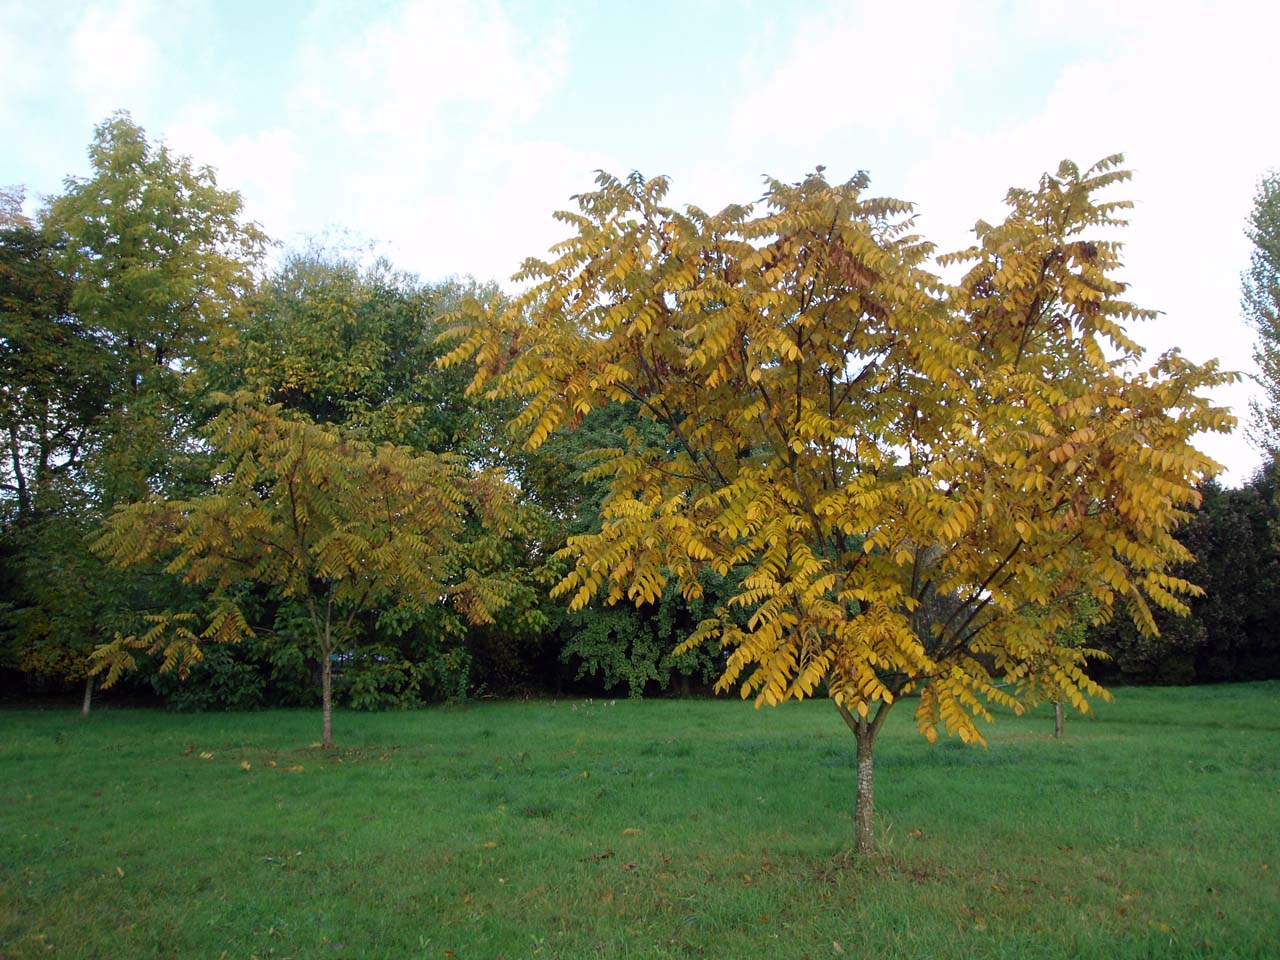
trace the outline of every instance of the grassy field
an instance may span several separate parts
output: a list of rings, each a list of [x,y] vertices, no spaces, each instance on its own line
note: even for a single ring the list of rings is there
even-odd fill
[[[1000,718],[989,730],[990,749],[927,744],[913,732],[909,706],[892,716],[879,744],[877,795],[883,855],[867,862],[852,857],[853,741],[831,705],[820,701],[758,712],[738,702],[491,702],[464,708],[335,717],[336,752],[318,751],[318,712],[194,715],[106,709],[85,721],[69,711],[0,712],[0,957],[429,958],[605,957],[954,958],[1280,957],[1280,683],[1210,688],[1124,690],[1093,719],[1070,717],[1065,741],[1051,740],[1052,713]]]

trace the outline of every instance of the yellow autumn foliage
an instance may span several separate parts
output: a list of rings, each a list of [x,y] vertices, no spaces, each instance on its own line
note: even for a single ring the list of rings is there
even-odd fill
[[[579,608],[599,594],[611,602],[652,603],[671,579],[692,596],[704,569],[734,576],[738,593],[681,644],[719,643],[727,656],[719,684],[768,705],[825,691],[854,725],[911,690],[919,693],[916,722],[930,740],[940,728],[974,742],[988,702],[1018,705],[1016,680],[1041,674],[1074,703],[1100,691],[1083,670],[1084,652],[1052,642],[1079,595],[1094,598],[1101,619],[1124,607],[1144,630],[1154,630],[1149,603],[1176,610],[1194,587],[1167,572],[1188,556],[1173,534],[1217,465],[1192,445],[1196,432],[1230,430],[1234,419],[1203,396],[1229,375],[1171,353],[1146,364],[1124,325],[1156,316],[1124,299],[1117,231],[1128,203],[1099,196],[1129,176],[1112,156],[1084,170],[1066,162],[1031,189],[1010,191],[1005,221],[977,224],[971,248],[941,257],[916,231],[910,204],[869,195],[865,176],[832,185],[819,172],[796,184],[768,180],[764,200],[715,212],[664,207],[667,180],[603,175],[561,220],[576,232],[516,275],[528,290],[514,301],[467,303],[454,320],[447,363],[475,362],[474,394],[524,401],[514,425],[532,448],[606,404],[626,402],[666,429],[666,446],[604,451],[595,472],[611,481],[599,531],[570,539],[564,554],[573,564],[555,592]],[[935,262],[957,273],[955,283],[940,278]]]

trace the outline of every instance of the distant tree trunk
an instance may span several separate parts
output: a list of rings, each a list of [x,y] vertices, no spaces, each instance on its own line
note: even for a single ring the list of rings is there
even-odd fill
[[[690,679],[688,674],[682,672],[678,674],[679,680],[679,697],[686,699],[690,696]]]
[[[322,746],[327,749],[333,747],[332,730],[332,666],[333,644],[333,596],[331,587],[327,603],[322,616],[311,597],[307,598],[308,609],[310,613],[317,643],[321,669],[322,707]]]
[[[82,716],[89,716],[92,702],[94,683],[94,678],[91,674],[86,677],[82,703]]]
[[[857,854],[870,857],[875,851],[874,814],[874,743],[890,707],[889,703],[881,702],[872,718],[865,718],[855,715],[839,703],[836,707],[855,736],[856,744],[855,846]]]
[[[322,653],[321,668],[323,732],[322,739],[322,746],[327,749],[333,747],[332,728],[332,675],[331,654],[326,651]]]
[[[32,511],[32,505],[22,465],[22,460],[18,440],[18,427],[10,426],[9,430],[11,461],[11,470],[16,483],[18,498],[19,516],[28,516]]]
[[[1064,708],[1061,698],[1055,701],[1055,729],[1054,736],[1059,739],[1063,737],[1064,729]]]

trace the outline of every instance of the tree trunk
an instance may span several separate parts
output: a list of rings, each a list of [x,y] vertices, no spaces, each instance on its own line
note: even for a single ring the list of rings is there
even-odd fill
[[[857,749],[857,769],[855,811],[856,850],[859,855],[868,856],[874,853],[874,774],[873,749],[875,730],[866,721],[862,721],[856,733]]]
[[[1059,739],[1063,737],[1064,729],[1064,707],[1061,699],[1055,700],[1055,729],[1054,736]]]
[[[323,728],[322,744],[325,749],[333,747],[332,730],[332,683],[331,656],[327,651],[322,654],[321,667]]]
[[[86,677],[82,703],[82,716],[89,716],[92,702],[94,683],[94,678],[92,674]]]
[[[873,718],[866,718],[855,715],[843,705],[836,703],[837,708],[850,730],[854,733],[857,745],[856,756],[855,833],[855,849],[860,856],[871,856],[875,851],[874,816],[874,773],[873,750],[876,737],[885,720],[891,703],[882,701],[877,708]]]

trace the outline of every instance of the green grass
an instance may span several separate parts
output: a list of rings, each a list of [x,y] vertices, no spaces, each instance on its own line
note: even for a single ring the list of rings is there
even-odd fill
[[[71,712],[0,712],[0,957],[386,957],[780,957],[1061,958],[1280,957],[1280,683],[1209,688],[1124,690],[1093,719],[1069,717],[1066,741],[1051,740],[1052,714],[999,718],[986,750],[942,742],[930,748],[913,730],[908,704],[892,715],[878,746],[877,797],[883,855],[866,862],[852,856],[852,738],[829,703],[815,702],[762,711],[734,702],[505,703],[335,718],[338,751],[315,750],[320,716],[309,711],[207,716],[107,709],[85,721]]]

